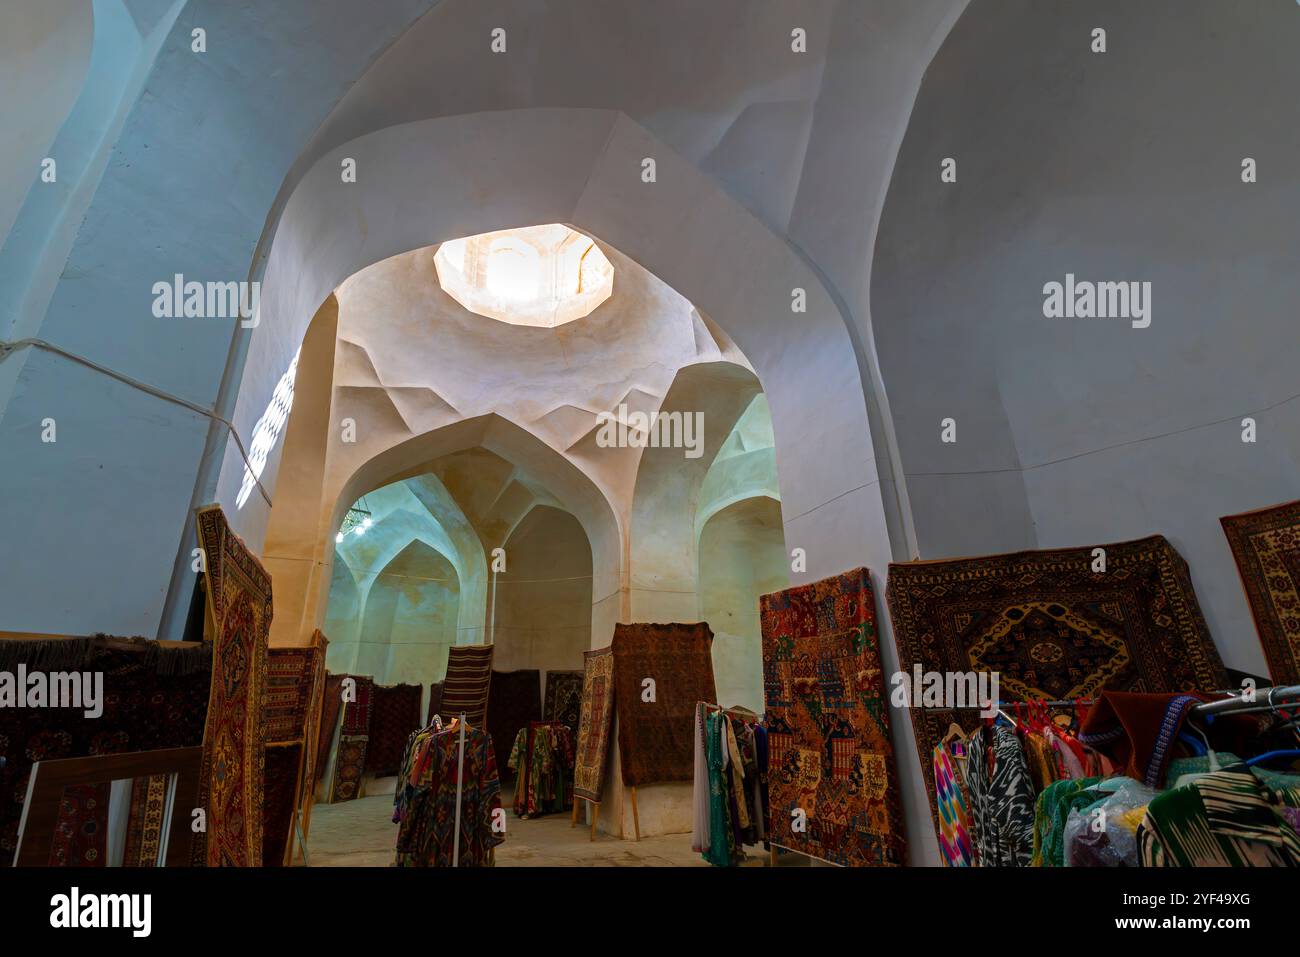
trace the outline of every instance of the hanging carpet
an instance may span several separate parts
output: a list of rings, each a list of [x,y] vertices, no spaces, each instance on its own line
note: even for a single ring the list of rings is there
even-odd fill
[[[1104,690],[1156,693],[1213,690],[1225,687],[1226,675],[1199,608],[1186,563],[1165,538],[1158,536],[1103,546],[1106,571],[1094,571],[1095,546],[1023,552],[977,558],[891,564],[886,592],[902,670],[910,677],[916,664],[926,673],[999,673],[999,698],[1005,701],[1091,699]],[[969,731],[979,723],[979,711],[913,707],[912,718],[932,812],[937,816],[931,754],[953,721]]]
[[[360,786],[366,763],[366,757],[369,745],[374,695],[374,680],[369,676],[349,676],[355,683],[355,696],[350,700],[344,702],[343,714],[335,763],[335,771],[330,796],[331,803],[352,800],[360,796]]]
[[[213,645],[212,677],[199,786],[199,806],[206,808],[206,832],[194,840],[195,863],[210,866],[258,866],[262,859],[262,817],[266,734],[267,648],[272,612],[272,579],[240,539],[232,532],[220,507],[213,504],[197,511],[198,540],[204,554],[207,586],[205,636]]]
[[[343,706],[342,699],[342,690],[344,675],[327,674],[321,704],[321,714],[319,734],[316,751],[315,780],[323,778],[328,764],[328,760],[333,746],[335,733],[338,729],[340,712]]]
[[[584,652],[584,676],[574,772],[574,795],[594,802],[601,802],[614,710],[613,668],[614,664],[612,647]]]
[[[440,711],[445,721],[463,714],[470,725],[476,727],[486,727],[485,718],[488,706],[493,645],[464,645],[450,647]]]
[[[423,690],[421,685],[404,684],[388,687],[376,685],[373,690],[373,707],[365,772],[378,776],[394,775],[398,772],[409,735],[421,727],[420,708]]]
[[[196,746],[202,743],[211,676],[212,646],[99,636],[95,637],[34,640],[0,639],[0,669],[15,673],[19,665],[35,670],[102,673],[104,678],[102,702],[103,712],[97,719],[86,719],[84,708],[0,708],[0,792],[0,867],[12,866],[31,768],[35,761],[113,753]]]
[[[546,677],[546,687],[543,711],[543,719],[547,721],[558,721],[568,728],[572,737],[576,741],[581,711],[584,672],[580,670],[572,671],[548,671]]]
[[[760,606],[767,727],[771,843],[845,867],[906,865],[906,839],[896,763],[890,736],[888,698],[881,663],[873,593],[867,569],[859,568],[831,578],[761,596]]]
[[[1300,684],[1300,502],[1293,502],[1220,519],[1234,556],[1274,685]]]
[[[641,623],[616,625],[613,641],[615,705],[618,721],[618,738],[623,785],[630,787],[677,781],[692,781],[694,776],[694,714],[697,701],[715,702],[716,694],[711,655],[712,633],[707,623]]]

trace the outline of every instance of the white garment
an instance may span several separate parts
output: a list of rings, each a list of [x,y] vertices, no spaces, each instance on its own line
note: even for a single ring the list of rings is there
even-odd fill
[[[710,848],[710,834],[709,779],[705,747],[705,709],[703,703],[697,703],[695,711],[693,801],[692,850],[702,853]]]

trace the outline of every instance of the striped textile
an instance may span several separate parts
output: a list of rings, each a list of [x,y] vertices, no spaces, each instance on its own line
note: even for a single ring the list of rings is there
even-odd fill
[[[1300,807],[1300,777],[1262,772],[1258,777],[1242,764],[1198,778],[1189,784],[1163,793],[1152,800],[1138,831],[1139,851],[1143,867],[1276,866],[1300,867],[1300,837],[1291,827],[1282,809]]]
[[[466,645],[450,647],[446,676],[443,683],[443,694],[440,712],[446,719],[463,713],[471,726],[485,728],[490,684],[493,645]]]

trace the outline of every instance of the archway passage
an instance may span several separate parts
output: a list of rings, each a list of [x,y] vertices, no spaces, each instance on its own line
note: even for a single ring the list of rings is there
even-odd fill
[[[758,594],[787,584],[775,437],[769,402],[747,357],[715,323],[670,286],[616,249],[566,227],[554,268],[561,283],[566,248],[601,257],[610,289],[589,313],[555,326],[531,326],[473,312],[447,285],[447,262],[465,272],[492,268],[495,244],[513,230],[396,255],[346,278],[327,298],[305,333],[294,376],[295,396],[311,396],[308,407],[295,402],[284,428],[268,542],[298,584],[276,599],[285,642],[323,621],[331,640],[330,670],[374,680],[380,694],[389,684],[418,683],[425,714],[455,646],[491,645],[495,681],[542,693],[552,674],[581,672],[584,652],[608,644],[615,621],[738,618],[719,633],[714,672],[730,703],[758,704],[760,663],[756,614]],[[689,830],[690,820],[676,786],[641,795],[641,834],[652,840]],[[621,838],[634,830],[631,812],[612,762],[600,829]],[[362,803],[390,794],[397,782],[364,775]],[[509,761],[511,734],[493,732],[498,764]],[[337,804],[323,811],[326,822],[362,812]],[[523,861],[532,859],[525,839],[514,843]]]

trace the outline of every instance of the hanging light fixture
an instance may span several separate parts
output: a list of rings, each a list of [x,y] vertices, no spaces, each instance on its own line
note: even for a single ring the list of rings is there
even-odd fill
[[[339,532],[336,536],[336,542],[342,542],[345,535],[352,532],[358,535],[364,534],[373,524],[372,512],[366,506],[364,495],[355,505],[349,508],[342,521]]]

